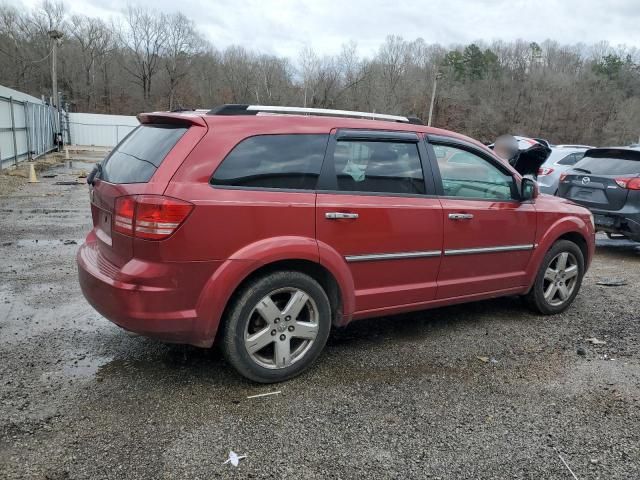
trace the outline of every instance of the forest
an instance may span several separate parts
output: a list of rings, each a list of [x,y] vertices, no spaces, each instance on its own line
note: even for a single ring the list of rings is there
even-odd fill
[[[606,43],[564,45],[550,39],[539,43],[525,40],[478,42],[466,45],[429,44],[422,39],[406,39],[393,34],[381,39],[378,51],[369,57],[360,54],[356,39],[344,44],[339,55],[319,55],[309,43],[295,59],[249,50],[239,45],[221,48],[182,13],[166,13],[131,5],[120,15],[108,19],[71,14],[63,3],[47,1],[32,9],[0,4],[0,84],[37,96],[51,96],[51,29],[64,33],[58,48],[58,89],[70,111],[134,115],[142,111],[207,108],[226,103],[245,103],[333,108],[418,116],[427,122],[434,80],[437,84],[432,123],[488,142],[504,132],[546,138],[555,143],[612,144],[621,145],[640,141],[640,50],[636,47]]]

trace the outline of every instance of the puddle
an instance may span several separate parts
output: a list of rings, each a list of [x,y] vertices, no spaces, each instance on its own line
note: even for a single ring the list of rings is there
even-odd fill
[[[90,162],[79,160],[67,160],[63,163],[50,169],[47,173],[70,173],[83,170],[88,173],[92,170],[96,162]]]
[[[58,239],[54,240],[50,239],[19,239],[12,243],[19,247],[36,247],[59,246],[76,246],[81,245],[85,241],[82,239]]]
[[[56,383],[63,379],[72,380],[85,380],[94,378],[101,367],[108,364],[112,359],[112,357],[100,356],[87,356],[81,355],[76,358],[63,364],[60,370],[45,371],[41,374],[40,378],[43,383]]]
[[[112,357],[97,356],[99,357],[87,357],[83,358],[81,357],[65,364],[62,370],[62,375],[67,378],[77,379],[88,378],[93,378],[98,372],[100,368],[108,364],[112,361]]]

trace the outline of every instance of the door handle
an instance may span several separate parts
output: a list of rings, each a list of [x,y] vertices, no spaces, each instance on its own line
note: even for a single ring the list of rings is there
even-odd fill
[[[473,219],[474,215],[472,214],[458,213],[450,213],[449,215],[448,213],[448,218],[452,220],[466,220]]]
[[[341,219],[356,219],[360,216],[356,213],[355,213],[333,212],[329,212],[325,213],[325,218],[328,219],[332,220]]]

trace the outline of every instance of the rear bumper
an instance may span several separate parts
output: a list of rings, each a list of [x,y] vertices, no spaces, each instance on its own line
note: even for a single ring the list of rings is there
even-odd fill
[[[100,254],[94,237],[92,233],[78,251],[77,258],[79,281],[83,294],[89,303],[102,315],[117,325],[129,331],[168,342],[191,344],[197,346],[210,346],[213,340],[207,332],[208,320],[199,317],[196,312],[196,306],[200,293],[220,262],[174,262],[154,263],[133,259],[119,269],[105,260]]]
[[[614,212],[610,211],[594,209],[590,209],[594,215],[595,229],[598,231],[620,234],[636,241],[640,241],[640,211],[626,211],[622,210]]]

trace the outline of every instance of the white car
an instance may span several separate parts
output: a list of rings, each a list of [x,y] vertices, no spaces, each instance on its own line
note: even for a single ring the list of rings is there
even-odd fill
[[[557,194],[560,175],[571,168],[577,161],[581,160],[587,150],[594,147],[583,145],[557,145],[551,147],[551,153],[542,166],[538,169],[537,180],[541,192],[553,195]]]

